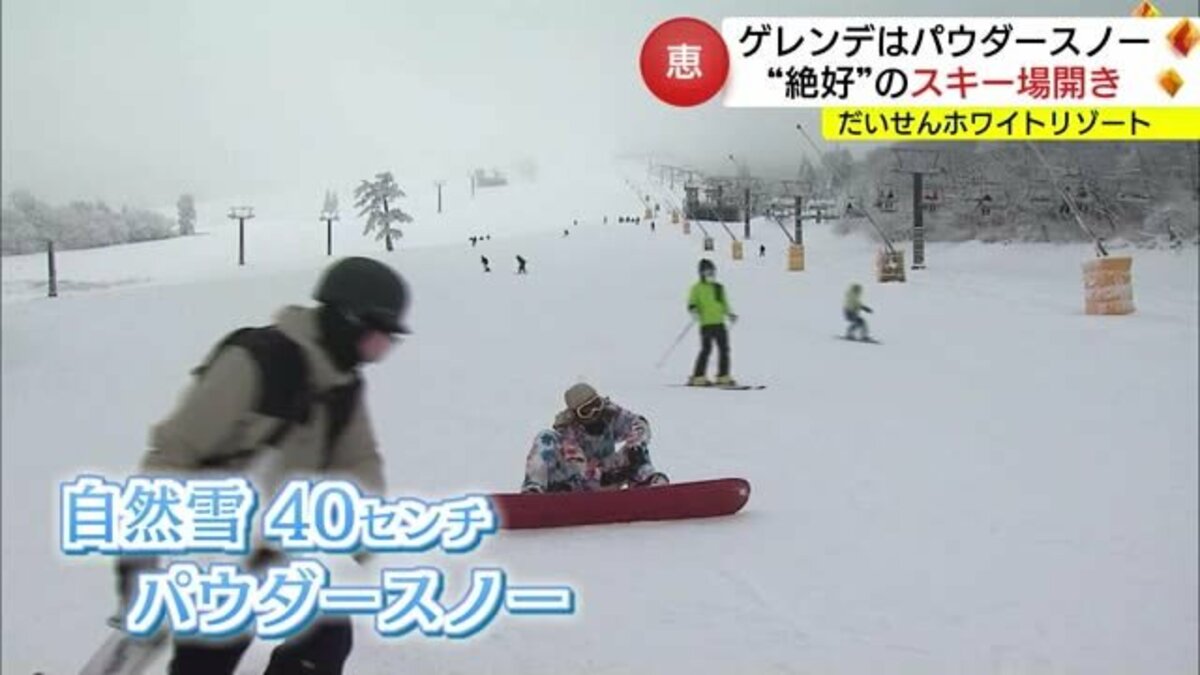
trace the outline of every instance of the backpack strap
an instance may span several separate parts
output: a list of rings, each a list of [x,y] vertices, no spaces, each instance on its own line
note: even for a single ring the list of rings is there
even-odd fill
[[[319,404],[326,406],[327,420],[323,469],[332,462],[331,453],[361,400],[362,380],[356,373],[351,382],[316,394],[310,388],[308,363],[299,345],[273,326],[239,328],[220,341],[203,364],[192,370],[192,374],[201,378],[223,349],[234,344],[249,351],[259,370],[260,394],[253,411],[279,420],[270,433],[263,439],[262,444],[277,447],[297,424],[308,423],[314,405]],[[232,456],[239,457],[253,454],[256,450],[248,447]],[[228,461],[230,457],[222,457],[221,462]]]
[[[322,468],[328,468],[332,459],[331,455],[342,433],[348,425],[355,410],[361,401],[362,383],[361,378],[356,374],[351,382],[328,390],[321,394],[318,399],[326,408],[327,418],[325,451]]]
[[[308,364],[300,346],[273,326],[235,332],[227,344],[241,346],[250,352],[260,370],[260,395],[256,411],[267,416],[274,417],[294,423],[305,423],[309,419],[311,404]]]
[[[307,422],[310,416],[312,401],[308,379],[308,365],[300,346],[273,326],[240,328],[229,334],[216,345],[204,363],[191,371],[194,376],[202,377],[222,351],[229,346],[240,346],[248,351],[259,370],[260,393],[253,411],[279,420],[275,427],[263,440],[263,444],[277,446],[296,424]],[[233,456],[251,455],[255,449],[244,449]],[[227,456],[220,461],[229,461]]]

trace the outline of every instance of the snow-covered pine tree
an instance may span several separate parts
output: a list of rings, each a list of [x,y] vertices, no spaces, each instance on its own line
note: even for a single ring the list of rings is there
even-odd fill
[[[359,209],[359,215],[367,218],[363,236],[376,232],[376,239],[383,239],[389,252],[394,250],[392,237],[403,237],[403,231],[395,225],[402,223],[412,222],[412,218],[396,206],[398,199],[406,196],[396,183],[390,171],[377,174],[374,181],[363,180],[355,191],[356,205]]]
[[[191,194],[185,194],[180,196],[177,203],[179,231],[180,235],[191,235],[195,233],[196,213],[194,199]]]
[[[327,190],[325,196],[322,211],[323,214],[334,214],[338,213],[339,206],[337,194],[331,190]]]

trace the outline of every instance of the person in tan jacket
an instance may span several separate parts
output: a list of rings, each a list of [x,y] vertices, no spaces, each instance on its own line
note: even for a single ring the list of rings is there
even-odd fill
[[[409,332],[404,319],[411,299],[404,279],[387,265],[368,258],[350,257],[327,268],[313,296],[321,304],[314,308],[291,306],[282,309],[271,326],[239,329],[225,338],[212,351],[170,415],[151,429],[149,448],[141,462],[142,473],[183,477],[203,470],[236,474],[248,471],[266,454],[275,455],[276,479],[325,476],[350,479],[367,495],[382,495],[385,488],[380,454],[362,394],[360,365],[381,360],[401,335]],[[273,653],[266,675],[290,673],[340,674],[352,646],[351,622],[343,617],[319,622],[308,631],[280,645]],[[217,675],[233,673],[251,638],[245,636],[227,642],[177,641],[169,669],[170,675]],[[136,586],[136,573],[157,562],[152,558],[125,558],[118,563],[118,592],[125,607]],[[273,553],[260,548],[251,559],[271,558]]]

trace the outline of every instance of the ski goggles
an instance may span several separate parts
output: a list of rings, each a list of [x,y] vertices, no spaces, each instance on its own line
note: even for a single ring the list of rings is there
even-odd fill
[[[364,321],[364,326],[369,329],[378,333],[385,335],[393,344],[397,344],[403,342],[403,334],[396,331],[394,327],[385,322],[373,321]]]
[[[596,417],[604,408],[604,400],[599,397],[595,397],[579,406],[574,410],[576,417],[582,420],[590,420]]]
[[[396,317],[385,313],[367,311],[362,313],[346,313],[347,317],[350,321],[370,330],[386,334],[394,342],[402,342],[402,336],[408,332],[404,327],[400,325]]]

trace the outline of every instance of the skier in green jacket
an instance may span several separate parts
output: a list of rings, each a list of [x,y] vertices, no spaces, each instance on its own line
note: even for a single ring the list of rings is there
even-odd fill
[[[718,377],[715,383],[719,386],[733,386],[737,383],[730,377],[730,354],[728,332],[725,325],[726,316],[735,323],[738,316],[730,310],[730,305],[724,287],[715,281],[717,267],[710,259],[702,259],[699,264],[700,280],[691,287],[688,303],[688,308],[700,326],[701,348],[689,384],[693,386],[710,386],[714,384],[706,378],[707,366],[714,342],[718,349]]]
[[[855,339],[853,335],[857,332],[861,341],[870,341],[867,323],[861,316],[861,312],[873,313],[871,308],[862,303],[862,286],[857,283],[853,283],[846,292],[843,309],[845,319],[850,323],[844,336],[846,340]]]

